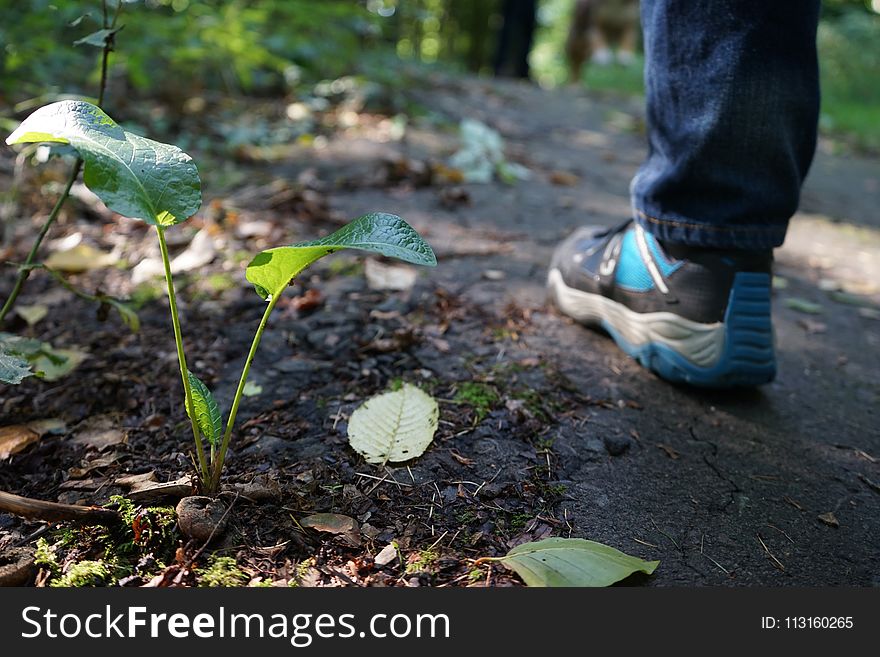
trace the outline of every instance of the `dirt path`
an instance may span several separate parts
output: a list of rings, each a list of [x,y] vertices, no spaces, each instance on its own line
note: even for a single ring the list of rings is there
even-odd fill
[[[532,87],[473,82],[464,97],[432,95],[427,102],[453,116],[478,118],[497,128],[535,176],[514,186],[469,186],[472,205],[444,211],[434,189],[415,190],[389,199],[379,192],[358,191],[336,199],[338,206],[352,214],[359,208],[390,206],[441,242],[466,243],[470,236],[511,249],[509,253],[445,258],[432,276],[474,303],[502,316],[513,307],[532,309],[529,326],[517,348],[559,368],[581,393],[595,400],[609,400],[614,408],[577,404],[551,422],[544,435],[552,447],[566,491],[560,508],[575,528],[573,535],[597,539],[663,563],[651,584],[876,585],[880,553],[877,538],[880,510],[878,457],[880,453],[880,323],[875,312],[836,302],[822,289],[841,284],[875,305],[880,299],[880,218],[880,165],[877,161],[833,156],[821,148],[785,245],[779,252],[777,274],[788,286],[776,292],[775,321],[781,368],[777,382],[756,392],[702,393],[666,385],[625,357],[606,336],[573,325],[544,307],[543,280],[552,246],[581,223],[612,225],[628,215],[628,183],[644,153],[639,103],[597,99],[578,92],[547,93]],[[821,304],[823,314],[805,315],[783,305],[792,296]],[[555,170],[577,175],[573,186],[552,185]],[[421,157],[426,149],[415,135],[409,153]],[[832,511],[840,526],[829,526],[817,517]],[[504,271],[504,281],[485,280],[486,270]],[[494,348],[499,358],[514,357],[501,346]]]
[[[756,392],[703,393],[664,384],[623,355],[605,335],[578,327],[545,306],[544,277],[556,241],[582,223],[615,224],[628,215],[627,185],[644,152],[639,103],[504,83],[437,79],[412,96],[447,119],[441,126],[414,123],[401,141],[343,131],[325,145],[254,170],[254,181],[317,179],[332,210],[345,218],[380,209],[404,216],[434,245],[441,264],[423,272],[409,293],[368,290],[357,259],[340,268],[321,263],[293,294],[316,287],[325,301],[316,309],[299,312],[291,305],[274,317],[252,371],[263,393],[246,398],[240,412],[241,430],[229,462],[231,483],[268,480],[274,497],[238,511],[236,556],[247,574],[286,580],[305,558],[313,559],[311,580],[346,584],[463,584],[473,580],[466,558],[502,554],[516,543],[551,535],[591,538],[662,563],[653,577],[633,580],[646,585],[877,585],[880,568],[880,465],[880,323],[876,308],[880,300],[880,164],[820,152],[785,246],[778,254],[775,318],[781,370],[777,382]],[[172,350],[160,299],[147,306],[141,336],[127,336],[116,326],[94,325],[91,309],[70,305],[66,324],[50,315],[43,337],[81,344],[94,354],[74,375],[48,390],[34,381],[4,395],[2,425],[59,414],[72,426],[97,414],[115,414],[127,431],[127,443],[99,451],[61,436],[41,442],[0,469],[0,488],[69,501],[107,501],[120,474],[153,470],[161,481],[177,478],[187,469],[185,427],[180,421]],[[435,446],[406,467],[372,469],[345,445],[346,418],[359,402],[399,377],[417,382],[441,400],[441,422]],[[262,307],[244,285],[212,295],[183,293],[184,317],[196,366],[226,406]],[[424,185],[423,163],[444,161],[458,141],[447,121],[477,117],[503,133],[510,157],[531,169],[531,179],[512,185]],[[294,519],[315,511],[350,514],[362,529],[357,546],[302,531]],[[271,244],[310,238],[333,223],[292,217],[302,199],[271,211],[286,218]],[[373,568],[368,558],[394,539],[412,567]],[[0,538],[26,536],[34,527],[0,515]],[[785,304],[791,297],[819,303],[821,314],[805,314]],[[474,574],[475,582],[509,583],[510,576],[498,571]],[[475,381],[488,396],[482,405],[461,391]],[[241,266],[222,267],[242,283]],[[34,284],[24,302],[33,302],[41,288]],[[264,196],[239,205],[252,209]],[[267,245],[249,236],[249,248]]]

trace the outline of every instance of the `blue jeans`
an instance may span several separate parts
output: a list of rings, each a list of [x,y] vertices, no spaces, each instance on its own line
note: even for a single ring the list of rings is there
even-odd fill
[[[782,245],[789,220],[798,207],[800,190],[815,151],[819,105],[818,63],[815,43],[820,0],[642,0],[649,155],[630,185],[634,217],[648,231],[661,240],[703,247],[761,250]]]

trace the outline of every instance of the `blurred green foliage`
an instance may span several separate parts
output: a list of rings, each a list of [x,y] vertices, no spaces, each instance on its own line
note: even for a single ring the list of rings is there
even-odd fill
[[[880,0],[823,0],[818,42],[822,95],[822,111],[820,125],[825,133],[842,136],[858,148],[880,151]],[[531,57],[531,64],[536,79],[545,86],[554,86],[566,82],[567,74],[563,50],[574,0],[543,0],[538,17],[539,27]],[[587,88],[633,95],[643,94],[643,61],[638,57],[633,66],[587,66],[583,82]]]
[[[305,84],[355,74],[385,85],[401,84],[400,60],[486,73],[491,72],[503,0],[126,0],[111,71],[110,103],[146,97],[177,108],[196,95],[214,92],[220,94],[283,95]],[[92,46],[72,44],[99,27],[102,0],[30,0],[5,3],[0,28],[0,116],[4,105],[22,110],[62,94],[94,95],[98,78],[98,50]],[[823,129],[856,136],[858,144],[880,149],[880,14],[880,0],[825,0],[819,34],[823,95]],[[545,87],[560,84],[567,78],[563,50],[574,0],[540,0],[535,41],[531,56],[533,77]],[[642,93],[641,60],[633,66],[587,67],[584,83],[589,88],[631,94]]]
[[[828,131],[856,136],[858,145],[880,151],[880,14],[865,12],[854,6],[842,11],[832,19],[823,20],[820,24],[818,35],[822,86],[822,111],[821,126]],[[880,2],[876,2],[877,8],[880,9]]]
[[[337,76],[347,72],[370,41],[380,34],[378,14],[368,11],[363,4],[350,0],[148,0],[125,3],[114,61],[114,81],[124,83],[139,93],[163,96],[184,90],[190,95],[206,89],[247,92],[279,90],[298,80],[304,69],[318,76]],[[15,101],[44,92],[49,86],[73,93],[92,91],[98,73],[94,49],[87,46],[72,47],[72,43],[98,28],[101,10],[99,0],[33,0],[6,7],[0,33],[3,55],[0,71],[0,92]]]

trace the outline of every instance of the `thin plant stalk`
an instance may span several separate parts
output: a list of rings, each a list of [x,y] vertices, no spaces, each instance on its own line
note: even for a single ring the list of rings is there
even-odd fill
[[[198,465],[203,486],[211,487],[210,474],[210,466],[206,458],[199,429],[197,423],[183,345],[176,296],[174,289],[167,245],[164,235],[164,227],[156,225],[156,227],[164,269],[176,348],[185,397],[186,408],[192,428]]]
[[[33,265],[42,242],[59,215],[61,209],[69,196],[71,188],[77,179],[83,164],[83,160],[77,157],[63,191],[41,229],[25,261],[20,269],[16,280],[10,295],[0,310],[0,322],[4,321],[13,306],[32,270]],[[102,48],[101,74],[99,86],[98,103],[99,108],[103,105],[107,82],[107,76],[109,55],[113,47],[108,39]],[[102,23],[104,29],[114,28],[118,18],[122,2],[118,2],[111,22],[108,22],[106,0],[102,0],[102,7],[103,18]]]
[[[40,246],[47,232],[56,219],[68,196],[71,189],[79,174],[83,161],[78,157],[69,176],[65,187],[61,195],[56,202],[46,221],[42,227],[25,261],[19,270],[18,276],[10,295],[0,310],[0,323],[4,320],[14,305],[26,280],[30,275],[34,261]]]
[[[212,465],[211,485],[208,491],[210,495],[216,493],[219,483],[225,457],[230,441],[236,417],[252,363],[260,343],[262,335],[267,325],[268,319],[281,295],[276,295],[270,299],[256,332],[244,365],[227,422],[223,439]]]

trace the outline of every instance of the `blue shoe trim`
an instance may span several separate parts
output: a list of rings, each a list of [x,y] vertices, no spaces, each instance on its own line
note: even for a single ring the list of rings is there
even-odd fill
[[[670,261],[662,252],[655,237],[651,233],[644,232],[645,240],[649,250],[658,267],[660,272],[664,278],[668,278],[684,264],[684,261]]]
[[[647,292],[654,289],[654,282],[647,268],[640,255],[636,244],[634,231],[630,230],[623,234],[618,263],[615,272],[615,283],[619,286],[631,291],[640,292]]]
[[[776,366],[770,306],[771,290],[771,278],[768,274],[741,272],[735,275],[724,320],[725,332],[725,345],[718,362],[710,367],[699,367],[665,344],[652,342],[639,345],[630,344],[604,319],[601,324],[621,348],[645,367],[657,373],[660,377],[673,382],[680,382],[702,387],[754,386],[770,382],[775,378]]]

